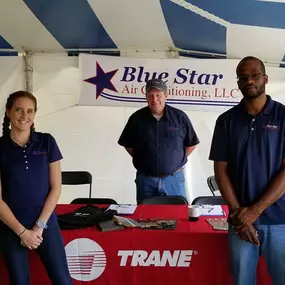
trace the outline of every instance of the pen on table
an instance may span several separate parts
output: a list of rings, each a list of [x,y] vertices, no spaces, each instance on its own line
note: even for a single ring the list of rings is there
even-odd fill
[[[211,208],[208,212],[209,213],[215,208]]]

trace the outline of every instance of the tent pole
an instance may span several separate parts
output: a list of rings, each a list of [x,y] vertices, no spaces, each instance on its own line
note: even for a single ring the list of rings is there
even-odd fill
[[[33,93],[33,54],[31,51],[27,51],[24,56],[25,64],[25,75],[26,87],[26,91]]]

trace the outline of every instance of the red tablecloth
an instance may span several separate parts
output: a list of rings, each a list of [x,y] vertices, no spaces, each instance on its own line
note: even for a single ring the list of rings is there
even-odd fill
[[[101,232],[95,227],[77,230],[62,231],[69,263],[75,285],[83,284],[90,285],[94,284],[99,285],[156,285],[163,284],[172,285],[195,284],[227,285],[232,284],[229,272],[229,267],[227,243],[227,231],[215,231],[206,221],[206,217],[200,217],[199,222],[188,222],[187,206],[140,205],[136,210],[135,214],[129,217],[136,218],[177,218],[177,228],[173,230],[159,230],[125,229],[120,231],[106,232]],[[37,255],[32,250],[30,261],[32,285],[46,285],[50,283]],[[263,260],[261,260],[258,270],[258,285],[268,285],[272,284],[270,280]],[[7,272],[2,258],[0,258],[0,275],[1,285],[8,285]],[[59,205],[55,211],[60,214],[76,209],[79,205]],[[84,274],[74,275],[79,272]]]

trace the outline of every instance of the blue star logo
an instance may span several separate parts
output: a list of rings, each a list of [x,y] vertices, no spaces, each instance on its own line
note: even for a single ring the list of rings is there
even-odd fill
[[[83,80],[83,81],[96,85],[96,101],[98,98],[104,90],[105,89],[107,89],[118,93],[117,89],[115,87],[112,83],[111,81],[112,79],[119,69],[113,70],[105,73],[103,69],[101,67],[97,61],[96,64],[96,71],[97,75],[93,77]]]

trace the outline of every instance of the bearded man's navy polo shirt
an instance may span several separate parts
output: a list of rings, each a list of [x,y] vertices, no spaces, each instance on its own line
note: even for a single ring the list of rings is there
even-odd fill
[[[236,106],[219,116],[216,123],[210,154],[210,160],[228,162],[228,174],[240,205],[246,207],[250,206],[257,201],[268,188],[273,179],[278,175],[282,168],[282,162],[285,157],[285,106],[273,100],[267,95],[267,102],[262,112],[257,117],[247,113],[245,109],[243,100]],[[263,212],[255,224],[285,224],[285,194],[283,196]]]
[[[42,211],[47,196],[50,190],[50,177],[49,164],[63,158],[54,138],[49,134],[36,132],[32,132],[29,142],[23,147],[18,145],[9,137],[0,137],[0,170],[2,189],[2,197],[18,220],[26,227],[32,227]],[[55,218],[54,214],[51,218]]]

